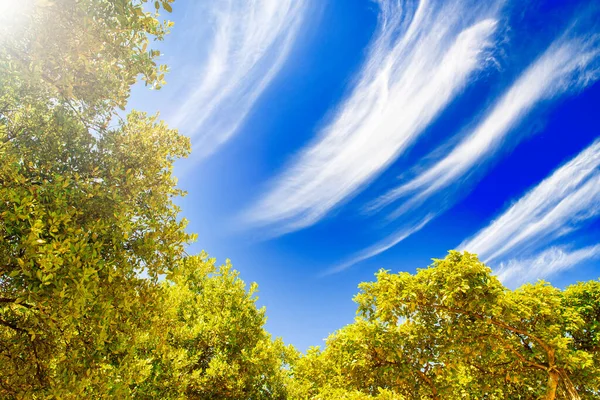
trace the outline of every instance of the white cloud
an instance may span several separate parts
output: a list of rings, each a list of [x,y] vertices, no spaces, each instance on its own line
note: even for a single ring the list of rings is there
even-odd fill
[[[491,2],[477,4],[467,1],[452,1],[443,6],[429,1],[420,1],[415,9],[399,1],[379,0],[380,16],[379,26],[356,85],[350,95],[340,106],[332,122],[323,129],[314,143],[301,151],[295,160],[274,182],[271,189],[247,215],[252,224],[273,225],[280,234],[314,224],[340,203],[348,199],[378,175],[406,149],[464,87],[473,73],[489,62],[492,39],[497,23],[493,17],[497,7]]]
[[[590,40],[578,39],[560,39],[550,46],[544,54],[528,68],[496,103],[482,121],[445,157],[407,183],[385,194],[368,207],[376,211],[402,197],[409,197],[388,218],[394,219],[418,206],[427,199],[440,192],[447,198],[451,196],[450,192],[461,190],[457,183],[476,169],[481,169],[483,163],[491,158],[502,146],[508,134],[530,110],[540,102],[583,87],[595,77],[594,73],[585,69],[598,58],[597,37]]]
[[[497,271],[499,279],[507,285],[516,287],[526,282],[530,282],[539,279],[547,278],[558,273],[569,269],[585,261],[594,259],[600,257],[600,245],[594,245],[572,251],[559,247],[552,247],[532,257],[524,259],[512,259],[505,263],[501,263]]]
[[[505,138],[513,127],[539,102],[582,87],[590,83],[596,76],[594,68],[585,69],[598,58],[599,52],[595,37],[590,40],[576,39],[569,40],[559,39],[536,61],[528,68],[495,104],[481,122],[444,158],[406,184],[389,192],[368,206],[368,211],[378,210],[403,196],[411,196],[389,216],[390,221],[406,215],[412,220],[426,214],[422,227],[436,216],[448,209],[469,186],[466,178],[476,169],[483,170],[483,165],[502,145]],[[484,258],[489,256],[486,252],[490,248],[507,250],[529,236],[545,236],[563,234],[569,229],[565,224],[583,218],[590,213],[596,213],[600,207],[600,177],[595,176],[580,187],[553,210],[546,219],[539,221],[536,226],[526,226],[524,221],[514,220],[512,216],[502,219],[514,229],[500,236],[490,228],[490,233],[461,246],[480,255]],[[372,254],[378,254],[401,241],[394,239],[395,233],[371,247],[382,250]],[[540,204],[533,204],[522,212],[522,216],[531,218],[544,212]],[[571,177],[563,182],[552,182],[554,190],[576,182]],[[545,199],[544,195],[538,195],[537,200]],[[419,229],[409,229],[410,235]],[[486,241],[494,242],[484,247]],[[549,204],[546,212],[552,210]],[[411,223],[401,225],[412,227]]]
[[[328,275],[341,272],[360,262],[373,257],[389,249],[421,229],[435,216],[433,215],[429,215],[409,227],[401,229],[389,236],[384,240],[362,251],[347,261],[325,272],[324,275]]]
[[[212,17],[212,45],[205,60],[194,70],[202,78],[196,81],[194,77],[190,77],[193,87],[176,112],[170,120],[171,124],[193,138],[194,157],[205,158],[233,136],[257,99],[278,72],[286,59],[296,36],[306,5],[304,0],[211,0],[210,5],[201,7],[202,14],[209,12]]]
[[[517,249],[521,251],[532,247],[539,248],[553,240],[580,228],[583,224],[600,216],[600,140],[597,140],[573,159],[558,169],[520,199],[487,227],[480,231],[472,238],[462,243],[459,248],[478,254],[486,263],[500,258]]]

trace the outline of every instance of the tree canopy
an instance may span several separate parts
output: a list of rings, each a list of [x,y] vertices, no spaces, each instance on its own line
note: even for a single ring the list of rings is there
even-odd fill
[[[360,284],[361,292],[354,298],[358,305],[358,319],[329,337],[323,350],[313,349],[297,362],[294,373],[300,387],[310,398],[336,398],[329,394],[343,391],[348,399],[357,393],[375,398],[387,398],[389,391],[400,398],[429,398],[438,399],[471,398],[475,399],[536,398],[550,399],[561,398],[597,398],[600,392],[598,312],[600,308],[600,282],[594,281],[576,284],[561,290],[541,281],[523,286],[513,291],[503,286],[487,267],[472,254],[452,251],[445,259],[437,260],[428,268],[418,270],[417,274],[378,272],[376,281]]]
[[[122,118],[118,112],[126,105],[131,85],[140,77],[154,89],[161,87],[166,67],[157,64],[158,51],[147,48],[152,40],[161,40],[172,24],[168,21],[159,22],[159,10],[171,11],[171,0],[156,1],[154,11],[147,11],[145,1],[60,0],[52,2],[25,1],[12,18],[1,23],[0,64],[0,237],[0,398],[207,398],[240,398],[240,393],[257,393],[256,398],[277,398],[285,372],[280,368],[285,350],[280,341],[273,342],[263,329],[264,315],[230,267],[217,268],[205,256],[188,257],[184,250],[195,237],[185,232],[186,221],[180,218],[174,199],[183,194],[172,175],[173,161],[190,153],[189,139],[170,129],[156,117],[133,111]],[[219,309],[212,301],[220,298]],[[229,309],[230,319],[221,314]]]

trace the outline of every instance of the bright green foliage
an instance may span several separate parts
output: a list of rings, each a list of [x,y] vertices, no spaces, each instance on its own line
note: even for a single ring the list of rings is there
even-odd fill
[[[514,291],[507,290],[473,254],[452,252],[444,260],[435,260],[433,265],[412,275],[408,273],[391,274],[383,270],[377,273],[377,282],[360,284],[362,291],[355,299],[359,307],[357,321],[332,335],[323,351],[313,350],[297,361],[294,372],[301,398],[327,398],[324,394],[334,389],[355,391],[374,396],[384,389],[408,398],[470,399],[539,398],[597,398],[600,373],[598,366],[598,343],[599,281],[575,285],[562,291],[543,282],[524,286]]]
[[[566,307],[573,310],[577,318],[577,322],[570,327],[568,333],[573,339],[572,346],[576,349],[592,355],[592,361],[587,363],[585,367],[580,369],[576,376],[572,377],[573,382],[583,398],[597,398],[600,390],[600,281],[596,280],[577,284],[569,287],[565,290],[563,302]]]
[[[120,127],[95,137],[68,115],[55,111],[48,115],[34,115],[19,124],[19,131],[12,140],[3,140],[4,145],[0,153],[0,216],[0,234],[4,239],[0,245],[1,287],[0,321],[2,340],[8,340],[12,346],[0,352],[0,375],[6,388],[27,393],[50,385],[74,394],[78,392],[72,385],[90,390],[104,378],[118,385],[117,376],[130,374],[126,363],[138,323],[145,324],[142,313],[153,296],[149,282],[136,276],[144,270],[153,278],[178,259],[189,236],[183,231],[184,221],[176,220],[177,210],[170,199],[179,193],[170,174],[171,159],[187,154],[188,141],[144,114],[132,113]],[[104,393],[122,389],[101,387],[97,391]]]
[[[161,38],[167,27],[142,11],[141,5],[123,1],[25,1],[21,9],[27,12],[1,24],[0,69],[0,242],[0,398],[75,398],[126,397],[134,393],[135,385],[149,374],[148,360],[136,358],[135,349],[140,333],[151,329],[145,314],[158,295],[153,281],[137,277],[144,270],[153,280],[181,258],[183,248],[192,238],[184,232],[185,221],[179,221],[172,198],[180,194],[171,175],[173,161],[189,153],[189,141],[154,118],[134,112],[112,129],[106,126],[115,106],[123,106],[137,75],[142,74],[150,84],[157,82],[161,68],[154,65],[155,54],[142,51],[150,35]]]
[[[90,126],[104,124],[111,118],[115,107],[125,107],[131,86],[141,76],[146,83],[156,87],[162,86],[166,66],[157,66],[155,59],[160,52],[148,48],[150,39],[161,40],[173,23],[158,20],[159,6],[170,12],[172,0],[155,1],[156,14],[143,11],[146,0],[22,0],[9,8],[15,12],[0,16],[0,69],[4,92],[8,82],[22,101],[36,107],[68,103],[69,108],[81,115],[83,123]],[[5,104],[0,104],[0,109],[6,111]]]
[[[194,237],[185,232],[186,221],[180,219],[173,199],[181,194],[172,175],[173,161],[189,154],[189,140],[167,127],[155,117],[134,111],[122,120],[115,112],[115,107],[125,107],[131,85],[140,76],[153,87],[160,87],[165,68],[154,63],[158,53],[147,48],[150,38],[161,39],[171,23],[157,21],[158,14],[144,12],[144,1],[118,0],[73,0],[39,1],[23,0],[20,13],[0,22],[0,288],[0,399],[35,398],[79,399],[86,398],[248,398],[281,398],[286,374],[281,367],[286,350],[279,341],[273,343],[263,329],[264,311],[256,309],[252,295],[246,293],[240,280],[227,266],[217,272],[211,262],[197,257],[185,258],[184,248]],[[154,6],[170,11],[170,0],[162,0]],[[169,278],[163,285],[158,278],[165,275]]]
[[[152,376],[140,390],[140,398],[231,399],[284,399],[286,394],[285,384],[289,377],[284,365],[285,360],[294,355],[294,350],[284,346],[280,339],[273,342],[263,327],[266,320],[264,309],[256,309],[254,292],[258,289],[254,283],[247,292],[245,286],[229,263],[216,268],[214,259],[207,259],[206,254],[190,257],[181,262],[164,283],[165,292],[160,313],[156,314],[154,352],[161,355],[153,363]]]
[[[376,377],[370,363],[371,353],[368,348],[368,342],[372,337],[361,340],[359,331],[366,326],[362,325],[354,331],[355,325],[349,325],[330,337],[327,342],[327,348],[323,351],[316,347],[310,348],[306,355],[297,358],[293,363],[293,380],[289,383],[288,391],[290,399],[307,399],[330,400],[338,399],[357,400],[405,400],[406,398],[397,391],[391,389],[381,380]]]

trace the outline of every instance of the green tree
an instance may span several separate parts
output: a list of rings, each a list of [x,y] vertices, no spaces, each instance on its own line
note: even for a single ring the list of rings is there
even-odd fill
[[[116,118],[115,107],[125,107],[131,84],[141,75],[149,85],[159,86],[164,68],[154,62],[159,53],[146,49],[151,37],[161,39],[170,24],[158,22],[157,15],[143,11],[143,2],[62,0],[51,2],[25,0],[17,9],[22,12],[2,21],[0,51],[0,238],[0,389],[2,398],[77,398],[126,397],[135,393],[135,385],[149,374],[148,360],[135,357],[138,333],[150,330],[145,314],[158,294],[153,281],[178,260],[191,237],[184,232],[185,221],[178,220],[173,198],[181,194],[171,174],[173,161],[189,153],[189,141],[154,118],[134,111],[111,128],[108,122]],[[152,280],[138,278],[144,270]]]
[[[165,290],[153,327],[156,333],[148,347],[156,354],[161,354],[152,362],[152,375],[140,390],[141,398],[232,399],[285,399],[289,374],[285,366],[286,360],[296,354],[292,348],[284,346],[280,339],[273,341],[263,326],[266,321],[264,308],[258,309],[255,305],[257,286],[253,283],[247,292],[244,283],[228,261],[225,265],[217,267],[214,259],[208,259],[204,253],[198,256],[191,256],[182,261],[169,275],[163,286]]]
[[[14,139],[6,142],[1,152],[0,233],[4,239],[0,247],[1,282],[0,291],[0,340],[3,344],[0,365],[2,386],[15,396],[47,388],[62,391],[54,395],[65,399],[67,392],[76,398],[95,390],[101,393],[121,394],[140,369],[129,362],[137,329],[143,329],[146,323],[143,314],[156,295],[152,282],[137,276],[144,270],[154,279],[178,259],[189,237],[183,230],[184,222],[176,219],[177,210],[170,199],[178,194],[169,170],[172,158],[185,154],[188,141],[158,122],[139,113],[132,113],[120,127],[95,138],[74,120],[58,112],[29,118],[20,127],[27,126]]]
[[[256,309],[253,285],[249,293],[229,264],[219,268],[205,256],[187,256],[184,250],[194,237],[185,232],[186,221],[180,218],[173,198],[182,195],[172,174],[174,160],[188,155],[190,142],[155,117],[133,111],[122,119],[116,111],[126,105],[131,85],[140,77],[152,88],[160,88],[166,68],[155,63],[159,53],[147,48],[151,39],[162,39],[172,23],[158,20],[160,8],[170,12],[172,0],[155,1],[155,12],[145,11],[145,0],[25,0],[8,19],[4,15],[0,28],[0,256],[0,397],[9,399],[26,398],[161,398],[270,399],[285,398],[288,373],[283,362],[294,351],[271,339],[264,329],[264,309]]]
[[[408,273],[391,274],[383,270],[377,273],[376,282],[360,284],[361,292],[356,297],[359,316],[356,322],[338,331],[329,338],[323,351],[310,352],[296,363],[294,373],[308,398],[318,398],[321,391],[332,387],[375,395],[382,389],[410,398],[450,399],[455,398],[489,399],[520,398],[597,398],[600,379],[598,368],[598,281],[574,285],[562,291],[544,282],[526,285],[514,291],[505,288],[475,256],[468,253],[451,252],[444,260],[434,260],[433,265],[412,275]]]
[[[22,0],[4,8],[12,12],[0,15],[0,68],[3,91],[2,113],[9,117],[11,110],[18,106],[29,106],[44,110],[48,109],[67,108],[80,117],[80,122],[87,126],[100,128],[114,117],[115,107],[124,108],[130,93],[130,88],[140,77],[150,86],[158,88],[164,83],[163,79],[166,66],[155,63],[160,51],[149,48],[150,40],[162,40],[172,23],[158,20],[160,6],[170,12],[172,0],[161,0],[154,2],[156,13],[147,12],[144,7],[148,0]]]

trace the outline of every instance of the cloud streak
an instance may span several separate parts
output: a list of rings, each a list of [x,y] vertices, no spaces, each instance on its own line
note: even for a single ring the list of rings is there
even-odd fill
[[[588,39],[578,38],[569,40],[561,38],[551,45],[545,53],[529,67],[493,106],[481,122],[446,156],[407,183],[383,195],[369,206],[369,210],[378,210],[403,197],[409,197],[389,215],[389,219],[395,219],[418,206],[431,197],[441,192],[447,198],[451,196],[450,192],[459,190],[457,182],[471,174],[474,168],[481,168],[482,164],[490,159],[500,149],[511,130],[527,115],[530,110],[542,101],[551,99],[571,91],[583,88],[595,78],[593,71],[586,71],[587,67],[597,60],[599,53],[597,38]]]
[[[571,91],[581,89],[597,78],[597,69],[589,66],[596,64],[600,52],[597,37],[585,39],[581,38],[569,39],[561,38],[554,42],[513,84],[490,109],[479,124],[443,158],[410,181],[380,197],[366,207],[369,212],[378,211],[400,198],[408,198],[388,216],[388,221],[409,218],[409,222],[401,221],[400,226],[423,227],[430,221],[453,205],[468,189],[473,180],[473,170],[481,175],[485,164],[499,151],[510,132],[532,108],[542,101],[551,99]],[[561,206],[562,220],[576,220],[580,214],[572,210],[585,203],[586,196],[598,196],[599,178],[595,176],[567,201],[574,203],[583,202],[572,206]],[[505,237],[486,235],[487,240],[495,241],[490,248],[504,247],[523,234],[523,221],[513,221],[514,230]],[[394,233],[371,247],[382,250],[371,253],[375,255],[390,248],[389,243],[397,244],[409,236],[402,236],[400,240],[392,240],[398,236]],[[481,249],[486,239],[482,239],[460,246],[486,257],[486,249]],[[523,213],[535,213],[535,206]],[[413,223],[420,216],[424,216],[418,224]],[[411,235],[420,229],[410,229]],[[547,230],[543,234],[549,235],[551,231]],[[366,258],[356,258],[357,262]]]
[[[558,273],[569,269],[585,261],[600,258],[600,244],[577,249],[572,251],[562,247],[552,247],[542,252],[535,256],[523,259],[512,259],[505,263],[501,263],[497,271],[499,279],[507,285],[516,287],[526,282],[530,282],[539,279],[547,278]]]
[[[582,227],[586,223],[600,216],[600,139],[595,142],[573,159],[558,169],[520,199],[487,227],[460,245],[461,249],[476,253],[487,263],[500,259],[517,250],[522,251],[533,248],[539,248]]]
[[[324,275],[329,275],[341,272],[360,262],[373,257],[389,249],[424,227],[435,215],[429,215],[421,220],[406,228],[401,229],[389,236],[383,241],[372,246],[362,251],[345,262],[325,272]]]
[[[309,226],[317,222],[336,206],[349,199],[379,174],[403,152],[462,90],[474,73],[490,61],[490,51],[497,22],[494,18],[497,6],[487,2],[484,6],[468,1],[451,1],[443,5],[433,1],[417,1],[379,0],[380,18],[378,28],[356,84],[348,97],[343,101],[333,119],[319,134],[317,140],[301,151],[290,165],[273,183],[269,191],[248,214],[248,221],[258,225],[271,225],[280,234]]]
[[[195,157],[203,158],[213,153],[234,135],[260,95],[269,84],[281,68],[297,35],[306,6],[305,0],[214,0],[210,2],[209,11],[212,17],[212,43],[207,57],[196,70],[201,79],[197,81],[173,116],[170,122],[192,138]],[[190,81],[194,81],[194,77],[190,77]]]

